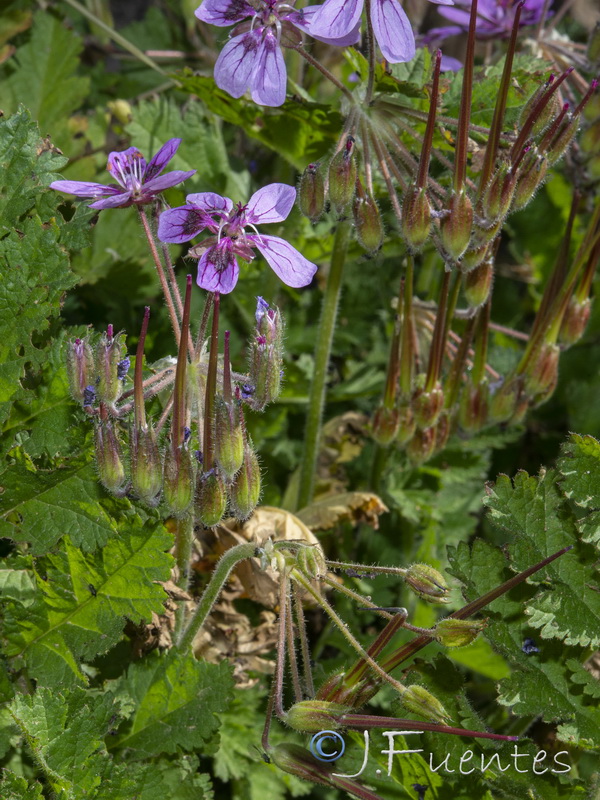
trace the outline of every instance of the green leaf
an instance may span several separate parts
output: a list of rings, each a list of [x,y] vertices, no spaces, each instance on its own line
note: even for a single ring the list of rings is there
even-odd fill
[[[6,769],[2,769],[2,780],[0,780],[0,796],[5,800],[43,800],[42,789],[42,785],[36,781],[32,784],[25,779]]]
[[[25,98],[33,116],[37,119],[43,134],[52,136],[59,146],[65,146],[70,142],[71,136],[68,130],[68,117],[82,104],[89,91],[89,79],[76,76],[79,65],[79,55],[83,46],[80,38],[71,31],[67,30],[61,21],[47,11],[40,11],[34,16],[30,40],[18,49],[14,57],[6,66],[13,72],[0,83],[0,105],[10,112],[16,111],[19,103]]]
[[[172,537],[160,523],[148,522],[143,527],[140,518],[131,515],[119,530],[119,537],[111,539],[102,550],[87,555],[74,546],[69,536],[63,538],[63,547],[58,553],[38,560],[36,564],[38,594],[34,605],[26,609],[17,604],[7,609],[4,635],[6,639],[5,653],[14,659],[25,659],[30,676],[44,686],[61,686],[74,682],[85,683],[86,679],[80,667],[81,659],[91,659],[111,648],[121,637],[125,617],[136,623],[151,620],[153,613],[161,613],[166,595],[162,587],[154,582],[168,580],[173,559],[166,552],[172,545]]]
[[[121,748],[131,749],[147,755],[162,753],[175,753],[179,750],[209,752],[214,749],[213,742],[220,724],[219,717],[229,705],[233,683],[230,666],[225,662],[216,665],[196,660],[193,654],[181,654],[175,648],[165,653],[154,652],[140,662],[132,664],[126,676],[117,683],[115,690],[119,696],[129,698],[135,705],[134,712],[117,737],[111,742],[110,749]]]
[[[107,495],[98,482],[96,473],[86,454],[70,461],[68,465],[49,471],[37,469],[32,465],[16,464],[2,475],[3,499],[3,509],[0,518],[0,535],[19,541],[30,542],[34,556],[42,554],[53,548],[63,536],[69,535],[74,544],[88,551],[103,546],[118,533],[118,525],[130,512],[131,505],[125,500],[118,500]]]

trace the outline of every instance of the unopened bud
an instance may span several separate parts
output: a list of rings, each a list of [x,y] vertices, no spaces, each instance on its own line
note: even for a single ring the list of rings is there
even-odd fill
[[[511,211],[517,211],[528,205],[537,190],[545,178],[548,168],[548,160],[544,157],[537,156],[533,153],[525,159],[521,168],[513,196],[512,206]]]
[[[404,195],[402,206],[402,234],[409,248],[414,251],[420,251],[430,235],[431,221],[431,206],[425,189],[412,185]]]
[[[486,626],[486,621],[475,621],[449,618],[445,618],[436,624],[434,629],[436,640],[445,647],[461,647],[472,643]]]
[[[354,138],[349,136],[344,147],[333,157],[329,167],[329,198],[334,208],[339,214],[343,213],[353,198],[356,184],[357,170],[354,142]]]
[[[247,519],[254,510],[259,501],[261,489],[261,474],[257,456],[251,442],[247,441],[244,446],[244,453],[242,465],[235,477],[230,487],[230,503],[232,515],[241,520]]]
[[[219,394],[215,399],[215,419],[214,436],[215,458],[223,475],[230,481],[240,468],[244,457],[244,436],[242,427],[241,412],[239,402],[235,399],[227,401]]]
[[[129,370],[130,366],[130,357],[125,355],[125,358],[120,361],[117,365],[117,377],[121,380],[125,380]]]
[[[323,213],[325,202],[325,192],[323,171],[319,162],[309,164],[305,169],[301,177],[298,192],[298,200],[300,209],[302,214],[310,219],[311,222],[316,223]]]
[[[486,302],[490,293],[494,274],[493,263],[490,261],[485,261],[465,275],[464,282],[464,291],[467,302],[473,308],[478,308]]]
[[[414,564],[409,567],[404,576],[404,580],[412,590],[421,598],[429,602],[436,603],[444,603],[449,602],[449,589],[443,575],[432,567],[425,564]]]
[[[374,413],[371,428],[372,437],[378,444],[385,447],[391,444],[397,437],[399,426],[399,411],[396,407],[388,408],[382,403]]]
[[[207,528],[217,525],[223,518],[226,512],[228,496],[225,481],[218,470],[214,468],[198,476],[195,504],[196,516]]]
[[[398,424],[396,440],[399,445],[403,445],[410,441],[414,435],[416,428],[416,422],[414,412],[410,404],[403,402],[401,402],[398,408]]]
[[[522,391],[522,381],[518,378],[511,378],[491,388],[489,395],[489,414],[490,422],[495,423],[502,423],[512,419]]]
[[[554,385],[557,379],[559,358],[559,348],[553,344],[545,344],[535,353],[527,366],[524,376],[524,388],[525,394],[531,397],[544,393],[549,387]]]
[[[583,336],[589,320],[591,312],[591,301],[588,297],[581,303],[574,296],[570,301],[562,321],[559,335],[559,339],[561,343],[567,346],[573,345]]]
[[[420,466],[429,460],[435,452],[436,438],[436,431],[435,427],[430,427],[424,430],[417,427],[414,432],[413,436],[408,443],[406,449],[407,456],[413,466]]]
[[[92,350],[87,340],[78,338],[68,344],[67,349],[67,371],[71,395],[75,401],[84,405],[91,405],[95,400],[94,394],[94,400],[90,402],[89,392],[86,397],[86,392],[92,385],[94,377],[94,363]]]
[[[319,700],[308,700],[297,703],[291,707],[286,715],[285,721],[296,731],[307,733],[316,733],[325,729],[336,730],[341,729],[343,726],[339,719],[351,711],[350,707],[336,703]]]
[[[96,460],[100,481],[108,491],[119,496],[123,494],[123,488],[125,481],[125,472],[121,457],[121,450],[113,424],[110,420],[101,420],[95,428],[95,446]]]
[[[122,392],[122,381],[120,376],[123,370],[122,363],[125,357],[124,344],[122,340],[122,333],[112,337],[112,331],[103,334],[95,350],[95,364],[98,376],[97,387],[98,399],[109,407],[113,407]]]
[[[473,210],[471,200],[464,191],[453,193],[450,199],[447,215],[441,220],[440,231],[441,239],[444,250],[452,261],[456,261],[462,256],[468,245],[471,237],[473,224]]]
[[[411,685],[401,696],[400,701],[405,708],[411,712],[425,717],[439,723],[445,723],[450,717],[439,700],[427,690],[423,687],[419,685]]]
[[[369,253],[373,253],[379,250],[382,244],[384,234],[382,221],[378,207],[374,199],[363,191],[356,194],[353,203],[353,216],[358,240],[362,247]]]
[[[283,322],[278,308],[272,308],[259,296],[256,313],[256,332],[250,344],[250,362],[249,369],[253,390],[247,401],[252,408],[259,411],[278,397],[281,386],[281,376],[283,352],[282,342],[283,336]]]
[[[152,506],[156,505],[158,496],[162,487],[162,466],[160,453],[154,432],[151,427],[145,428],[133,425],[131,429],[130,440],[131,466],[131,474],[132,488],[142,501]]]
[[[327,575],[327,567],[324,554],[320,544],[302,546],[298,551],[296,557],[296,566],[305,576],[311,579],[315,579]]]
[[[186,447],[179,447],[174,450],[172,446],[168,446],[165,452],[163,476],[163,494],[164,500],[171,513],[177,517],[181,516],[186,512],[192,501],[194,490],[194,470],[190,454]]]
[[[424,429],[429,427],[435,425],[444,406],[444,394],[440,384],[438,382],[431,391],[421,390],[417,390],[412,400],[412,406],[415,416],[417,426]]]
[[[458,421],[461,428],[468,433],[474,433],[480,430],[488,423],[488,411],[489,389],[487,382],[484,382],[474,385],[470,380],[464,387],[460,398],[458,414]]]

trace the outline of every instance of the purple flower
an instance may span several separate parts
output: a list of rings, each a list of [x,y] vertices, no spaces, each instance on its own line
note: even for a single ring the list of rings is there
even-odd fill
[[[415,38],[410,22],[398,0],[371,0],[371,21],[375,37],[385,59],[392,63],[409,61],[415,56]],[[335,44],[341,44],[343,39],[359,25],[365,0],[327,0],[313,16],[309,28],[309,33],[316,38],[328,37]],[[454,0],[431,0],[442,5],[452,5]]]
[[[310,23],[320,6],[311,6],[298,10],[294,9],[295,0],[256,0],[251,4],[245,0],[205,0],[194,14],[201,20],[217,26],[228,26],[236,24],[232,37],[224,47],[216,62],[214,75],[217,86],[236,98],[241,97],[249,88],[254,103],[269,106],[280,106],[285,102],[287,74],[281,50],[281,44],[293,47],[301,42],[301,32],[308,32]],[[342,45],[355,43],[358,38],[358,24],[340,40],[335,42],[311,32],[312,36],[328,43]]]
[[[159,218],[158,237],[162,242],[183,243],[206,229],[211,235],[189,251],[191,256],[199,257],[197,284],[208,291],[226,294],[232,291],[237,282],[239,271],[237,257],[248,262],[254,258],[253,248],[258,249],[281,280],[289,286],[296,288],[309,285],[318,267],[307,260],[293,247],[281,238],[259,234],[255,225],[280,222],[286,219],[294,205],[296,190],[288,185],[275,183],[256,191],[245,206],[240,203],[236,205],[228,198],[209,192],[187,195],[187,205],[163,212]],[[254,232],[247,233],[246,228]]]
[[[90,207],[100,209],[126,207],[135,204],[145,204],[153,201],[158,193],[183,181],[195,174],[196,170],[186,171],[176,170],[159,176],[174,156],[182,140],[175,138],[169,140],[148,163],[137,149],[132,147],[122,152],[113,152],[109,154],[107,169],[119,184],[104,185],[96,183],[75,181],[54,181],[49,188],[82,197],[93,198],[102,198],[90,204]]]
[[[506,38],[510,36],[518,3],[513,0],[479,0],[477,9],[476,34],[477,39]],[[457,7],[440,9],[439,13],[454,24],[450,26],[434,29],[437,41],[460,33],[468,31],[471,5],[471,0],[455,0]],[[545,0],[526,0],[521,13],[520,26],[525,26],[537,24],[542,16]],[[434,32],[430,31],[427,36]]]

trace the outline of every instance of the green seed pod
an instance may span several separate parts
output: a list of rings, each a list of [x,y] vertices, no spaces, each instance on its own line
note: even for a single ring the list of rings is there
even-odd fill
[[[524,376],[524,391],[527,396],[534,397],[547,391],[549,387],[554,386],[557,378],[560,350],[555,344],[544,344],[534,356],[527,366]]]
[[[463,254],[458,263],[458,267],[463,274],[467,275],[474,271],[488,258],[489,242],[487,239],[487,232],[477,226],[474,229],[473,236],[468,248]]]
[[[472,643],[486,626],[486,621],[475,621],[449,618],[445,618],[436,624],[434,631],[436,640],[445,647],[461,647]]]
[[[396,440],[399,445],[403,445],[407,443],[413,438],[416,428],[416,422],[414,412],[410,404],[401,402],[398,408],[398,426]]]
[[[101,420],[95,428],[95,446],[96,460],[100,481],[109,492],[118,496],[122,496],[126,478],[125,471],[121,458],[121,450],[113,424],[110,420]]]
[[[451,718],[450,717],[439,700],[427,690],[423,687],[418,685],[411,685],[401,696],[400,701],[405,708],[411,712],[425,717],[435,722],[444,723]]]
[[[492,423],[502,423],[512,419],[519,401],[522,389],[522,381],[518,378],[511,378],[503,381],[501,385],[495,387],[493,391],[489,393],[489,421]]]
[[[227,507],[227,491],[224,479],[217,469],[213,468],[206,472],[199,474],[196,488],[195,507],[196,515],[205,527],[209,528],[218,524],[224,517]]]
[[[93,354],[87,338],[83,339],[78,338],[67,344],[67,372],[71,394],[74,400],[78,403],[87,405],[89,391],[86,395],[87,388],[93,385],[95,374]]]
[[[372,674],[360,680],[351,686],[347,685],[345,672],[338,672],[328,677],[320,687],[317,693],[317,699],[328,701],[356,709],[363,706],[376,695],[381,687],[381,679]]]
[[[591,312],[591,300],[588,298],[580,303],[574,296],[570,301],[562,321],[559,336],[560,342],[566,346],[571,346],[581,339],[587,326]]]
[[[432,567],[425,564],[415,564],[410,566],[404,576],[404,580],[415,594],[426,601],[434,603],[444,603],[449,602],[449,589],[443,575]]]
[[[494,274],[493,263],[490,261],[485,261],[465,275],[464,280],[464,289],[465,297],[469,305],[473,308],[477,308],[484,304],[488,299],[491,290]]]
[[[329,198],[334,208],[338,214],[343,214],[347,207],[353,199],[355,191],[357,174],[357,166],[354,145],[355,141],[353,137],[349,136],[344,147],[333,157],[329,167]]]
[[[441,413],[435,426],[435,437],[434,452],[437,453],[444,449],[448,441],[451,430],[451,422],[450,415],[445,411]]]
[[[308,700],[297,703],[291,707],[286,715],[285,721],[296,731],[307,733],[316,733],[325,729],[334,730],[342,729],[343,725],[339,720],[345,714],[351,712],[351,708],[344,705],[318,700]]]
[[[250,360],[249,371],[252,384],[252,391],[246,399],[249,404],[254,410],[261,411],[269,403],[278,397],[281,386],[281,377],[283,354],[283,322],[278,308],[272,308],[259,296],[257,305],[256,318],[257,324],[255,336],[250,343]]]
[[[230,503],[232,515],[241,520],[247,519],[251,515],[259,501],[261,489],[261,474],[257,456],[250,442],[245,442],[243,462],[230,487]]]
[[[121,364],[125,359],[125,349],[122,340],[123,334],[112,335],[112,326],[109,326],[109,331],[103,334],[95,349],[95,364],[98,375],[96,390],[99,401],[112,408],[122,393]]]
[[[406,448],[407,455],[412,465],[416,467],[425,463],[431,458],[435,451],[436,439],[436,431],[435,427],[430,427],[424,430],[417,427]]]
[[[412,407],[414,412],[416,424],[420,428],[425,429],[435,425],[444,406],[444,394],[441,385],[438,381],[431,391],[417,390],[412,400]]]
[[[492,222],[504,219],[510,207],[515,184],[514,179],[507,164],[502,164],[493,175],[484,192],[481,199],[481,210],[482,214],[487,221]]]
[[[177,517],[182,516],[187,510],[192,502],[194,491],[194,470],[190,453],[185,447],[179,447],[174,451],[172,447],[167,447],[165,453],[163,475],[163,498],[170,512]]]
[[[383,225],[378,207],[374,199],[370,196],[359,190],[354,198],[353,205],[353,216],[358,240],[362,247],[369,253],[374,253],[379,250],[382,244],[384,232]]]
[[[441,240],[445,252],[451,261],[458,261],[465,251],[471,238],[473,226],[473,209],[471,201],[464,190],[457,194],[455,193],[451,196],[447,215],[441,220],[440,229]]]
[[[462,430],[470,434],[475,433],[483,428],[488,422],[489,390],[487,382],[483,382],[475,385],[469,380],[462,391],[459,403],[458,416],[458,422]]]
[[[513,197],[511,211],[515,212],[527,206],[533,197],[546,176],[548,168],[548,162],[547,158],[530,153],[526,156],[519,174]]]
[[[385,447],[391,444],[396,439],[399,428],[399,412],[397,408],[387,408],[384,404],[380,404],[374,414],[371,426],[371,434],[374,440],[380,445]]]
[[[130,432],[131,475],[132,488],[142,501],[151,506],[157,505],[159,495],[162,488],[162,465],[160,453],[154,432],[151,427],[144,428],[132,425]]]
[[[431,226],[431,206],[425,189],[412,185],[405,193],[402,204],[402,235],[411,251],[419,251],[423,246],[429,237]]]
[[[296,565],[297,569],[310,579],[317,579],[327,574],[327,567],[324,555],[320,545],[316,544],[314,545],[307,545],[300,548],[297,553],[296,558]]]
[[[539,111],[531,131],[532,136],[536,136],[541,133],[556,116],[560,110],[560,100],[555,91],[544,107]],[[517,129],[521,129],[534,109],[540,98],[549,88],[550,82],[540,85],[522,108],[517,126]]]
[[[331,771],[327,764],[317,759],[306,749],[293,743],[281,743],[270,749],[268,754],[270,761],[280,769],[307,781],[330,786],[332,782],[330,775]]]
[[[576,135],[579,128],[581,114],[576,114],[569,120],[565,120],[556,134],[546,152],[546,156],[548,160],[549,165],[554,165],[564,154]]]
[[[215,397],[215,418],[214,437],[215,459],[222,473],[230,481],[241,467],[244,457],[244,437],[239,402],[234,399],[228,402],[220,394]]]
[[[301,177],[298,192],[298,201],[300,210],[303,215],[309,218],[312,223],[316,223],[322,215],[325,207],[325,191],[323,171],[319,162],[308,164]]]

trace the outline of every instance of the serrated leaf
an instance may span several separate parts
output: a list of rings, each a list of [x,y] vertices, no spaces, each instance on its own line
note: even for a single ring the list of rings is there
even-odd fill
[[[205,752],[211,746],[220,725],[218,717],[229,705],[233,683],[230,668],[226,662],[216,665],[196,660],[192,653],[183,654],[172,648],[168,653],[152,653],[141,662],[132,664],[126,676],[117,685],[115,691],[132,699],[135,704],[135,710],[123,729],[111,743],[110,749],[127,748],[148,755],[177,752],[178,748]]]
[[[575,517],[558,484],[558,474],[554,471],[542,471],[538,479],[520,471],[512,482],[505,476],[499,477],[494,488],[490,488],[485,502],[492,520],[515,538],[511,551],[516,569],[522,570],[568,545],[575,545],[575,550],[549,565],[543,572],[551,582],[550,588],[540,593],[528,603],[526,612],[530,617],[529,623],[540,630],[542,638],[558,638],[568,645],[575,644],[597,646],[600,642],[600,594],[589,589],[596,579],[593,563],[592,551],[578,541]]]
[[[10,112],[16,111],[19,102],[25,97],[33,116],[37,119],[44,134],[50,134],[60,146],[70,141],[67,125],[69,115],[79,107],[89,92],[89,78],[76,76],[79,65],[79,55],[83,46],[81,39],[75,34],[67,29],[61,21],[46,11],[40,11],[34,16],[30,40],[20,47],[7,66],[13,72],[0,83],[0,105]]]
[[[42,785],[38,782],[31,783],[24,778],[7,769],[2,769],[2,780],[0,780],[0,796],[5,800],[43,800],[42,789]]]
[[[85,683],[86,679],[80,668],[80,659],[90,659],[110,649],[121,637],[125,617],[135,623],[152,619],[152,613],[161,613],[166,595],[162,587],[154,582],[168,580],[172,561],[167,552],[172,545],[172,537],[160,523],[150,522],[143,526],[138,517],[131,516],[121,528],[119,538],[113,538],[103,549],[87,555],[74,546],[70,538],[65,536],[61,551],[37,561],[37,580],[38,594],[35,604],[26,610],[17,605],[7,610],[4,634],[6,640],[5,653],[12,658],[25,659],[30,676],[44,686],[62,686],[74,682]]]

